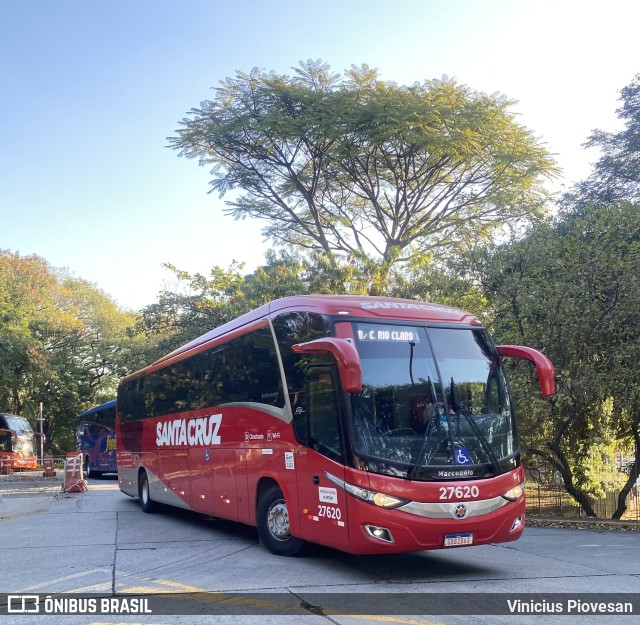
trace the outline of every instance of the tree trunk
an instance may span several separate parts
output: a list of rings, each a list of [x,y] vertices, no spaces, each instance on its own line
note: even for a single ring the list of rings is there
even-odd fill
[[[21,415],[23,405],[20,399],[19,389],[15,388],[13,390],[12,406],[11,409],[13,413],[17,415]]]
[[[611,518],[614,519],[621,519],[627,508],[626,500],[628,495],[635,484],[640,474],[639,471],[638,459],[632,463],[629,477],[618,496],[617,507]]]
[[[640,415],[637,414],[635,420],[632,424],[632,429],[635,446],[635,458],[631,465],[630,470],[629,477],[621,491],[618,497],[617,507],[611,519],[621,519],[627,508],[626,499],[631,490],[637,481],[640,474]]]
[[[582,508],[588,517],[596,517],[595,511],[586,493],[577,487],[573,482],[573,475],[566,457],[560,446],[561,437],[569,423],[569,419],[567,419],[560,430],[554,441],[548,444],[548,448],[555,454],[559,461],[559,465],[558,469],[562,477],[565,489],[576,501]]]
[[[553,456],[547,452],[541,450],[530,448],[529,454],[539,456],[547,461],[555,470],[559,472],[562,478],[564,487],[567,493],[572,496],[581,507],[588,517],[596,517],[595,511],[586,493],[573,484],[573,475],[565,456],[561,450],[553,443],[549,443],[548,447],[557,457]]]

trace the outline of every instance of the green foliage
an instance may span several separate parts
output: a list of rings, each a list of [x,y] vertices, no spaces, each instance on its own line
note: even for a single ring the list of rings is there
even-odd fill
[[[3,250],[0,254],[0,410],[20,414],[28,418],[35,428],[42,402],[46,419],[45,432],[53,451],[64,451],[75,448],[75,419],[82,410],[113,397],[117,380],[125,368],[125,361],[120,359],[125,345],[127,328],[133,324],[133,315],[121,312],[109,298],[89,283],[57,273],[42,259],[36,256],[23,257]]]
[[[640,203],[640,74],[637,74],[631,83],[623,88],[620,93],[621,107],[616,111],[624,127],[619,132],[607,132],[600,130],[594,130],[585,145],[587,147],[594,147],[600,150],[600,156],[595,164],[593,173],[588,179],[578,186],[580,196],[607,201],[623,200]]]
[[[630,437],[630,424],[626,416],[639,404],[640,390],[636,369],[640,348],[636,305],[640,298],[640,206],[623,203],[602,206],[588,204],[561,211],[558,222],[538,227],[522,240],[502,247],[486,262],[485,287],[495,306],[494,333],[500,342],[526,344],[540,349],[552,359],[557,371],[558,394],[549,406],[529,399],[530,387],[526,381],[527,371],[520,368],[513,371],[514,388],[520,397],[521,435],[531,458],[542,458],[563,475],[563,479],[587,499],[603,490],[603,473],[596,469],[602,450],[612,450],[619,438]]]
[[[363,267],[370,277],[374,292],[385,292],[391,269],[429,254],[433,249],[453,250],[472,241],[487,240],[498,229],[512,220],[531,221],[542,214],[545,195],[541,182],[557,173],[551,157],[528,130],[518,125],[509,109],[513,103],[500,96],[488,96],[449,80],[420,82],[407,87],[380,80],[377,71],[363,64],[338,76],[322,61],[309,61],[296,68],[293,77],[255,69],[222,81],[213,98],[192,109],[168,144],[181,154],[212,167],[212,188],[223,196],[234,189],[233,199],[227,201],[228,211],[237,218],[253,217],[265,220],[264,234],[278,245],[295,246],[295,251],[320,251],[329,263],[340,268],[340,260]]]

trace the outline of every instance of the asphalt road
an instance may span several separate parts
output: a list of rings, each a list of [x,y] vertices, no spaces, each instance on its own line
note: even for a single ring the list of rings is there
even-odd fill
[[[114,478],[90,481],[89,492],[56,498],[49,493],[32,497],[6,496],[0,506],[1,593],[54,597],[53,593],[99,593],[104,596],[127,593],[148,597],[157,593],[219,593],[194,596],[188,615],[150,614],[43,616],[13,614],[0,617],[2,624],[61,623],[76,625],[116,623],[178,624],[229,623],[312,625],[382,623],[469,625],[489,623],[541,624],[541,613],[522,613],[521,609],[544,610],[543,623],[584,624],[640,623],[640,532],[598,531],[579,529],[527,527],[522,540],[512,543],[388,556],[353,556],[324,548],[311,546],[303,557],[285,558],[272,555],[261,546],[253,528],[170,509],[151,515],[142,513],[137,501],[120,493]],[[564,593],[579,593],[583,599],[595,593],[627,593],[635,601],[632,615],[583,614],[579,605],[569,615]],[[333,615],[323,599],[344,592],[355,608],[350,614]],[[501,593],[517,607],[513,614],[492,614],[496,593]],[[437,605],[425,612],[407,613],[414,606]],[[236,600],[238,615],[231,614],[225,606]],[[437,603],[411,602],[427,595]],[[549,616],[556,603],[564,613]],[[371,614],[362,611],[369,604]]]

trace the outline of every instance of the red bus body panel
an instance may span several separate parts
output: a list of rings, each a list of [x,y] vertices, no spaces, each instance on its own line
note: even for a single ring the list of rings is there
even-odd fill
[[[259,495],[265,484],[277,483],[287,500],[292,536],[357,554],[379,554],[443,548],[446,534],[472,534],[472,545],[517,540],[524,529],[525,498],[509,501],[494,511],[468,518],[431,518],[399,509],[385,509],[355,498],[327,478],[327,473],[358,486],[420,504],[459,503],[496,499],[525,481],[522,466],[491,479],[425,482],[371,473],[342,465],[297,442],[291,424],[285,418],[248,406],[220,406],[196,411],[121,423],[117,420],[118,465],[120,488],[129,495],[138,496],[138,475],[142,468],[148,473],[152,499],[217,517],[256,526],[256,511]],[[169,354],[146,369],[122,380],[131,380],[255,328],[268,325],[269,319],[284,311],[312,311],[349,321],[349,317],[443,323],[449,325],[481,326],[473,315],[452,308],[413,301],[353,296],[298,296],[272,302],[208,333]],[[388,529],[393,538],[389,543],[376,539],[365,529],[366,524]],[[466,487],[467,496],[456,497],[456,486]],[[471,486],[477,487],[478,496],[467,495]]]

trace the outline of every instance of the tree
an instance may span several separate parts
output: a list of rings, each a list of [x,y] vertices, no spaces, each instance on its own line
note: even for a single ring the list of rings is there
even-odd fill
[[[183,344],[233,319],[278,297],[310,292],[305,277],[308,273],[305,262],[284,253],[278,257],[271,251],[267,256],[267,263],[248,274],[243,273],[243,265],[235,262],[226,270],[218,266],[213,267],[208,276],[188,273],[168,264],[164,267],[174,272],[179,288],[174,291],[162,291],[157,302],[144,308],[136,326],[136,335],[145,337],[146,349],[139,355],[140,366],[150,363]]]
[[[141,347],[136,354],[130,355],[129,364],[136,363],[141,367],[154,361],[195,338],[251,310],[278,298],[287,296],[317,293],[367,293],[367,287],[358,268],[344,263],[332,264],[321,253],[301,256],[294,253],[269,251],[266,256],[266,263],[250,273],[243,273],[243,265],[234,262],[227,270],[215,265],[208,275],[187,273],[169,264],[164,266],[175,273],[177,288],[173,291],[160,292],[157,302],[144,308],[135,327],[133,338]]]
[[[50,365],[49,374],[41,391],[43,401],[50,416],[48,437],[55,440],[58,447],[68,448],[75,446],[75,430],[78,411],[114,398],[118,380],[123,374],[131,372],[128,361],[129,343],[127,331],[135,322],[135,315],[123,311],[105,294],[87,281],[58,274],[58,288],[53,292],[55,312],[42,327],[34,328],[34,333],[47,353]]]
[[[622,89],[620,98],[622,105],[617,111],[618,116],[623,122],[624,128],[617,132],[608,132],[594,129],[584,147],[594,147],[600,150],[601,154],[594,167],[593,172],[589,178],[578,186],[579,196],[608,201],[620,200],[640,203],[640,74],[637,74],[631,83]]]
[[[22,258],[17,254],[0,250],[0,405],[2,410],[21,414],[27,401],[29,390],[41,383],[42,378],[46,375],[47,359],[40,343],[33,332],[34,327],[43,327],[53,315],[54,307],[49,295],[57,283],[44,260],[34,256]]]
[[[581,206],[583,211],[591,202],[614,205],[621,201],[633,202],[636,207],[640,206],[640,73],[620,93],[621,107],[616,111],[624,127],[618,132],[593,131],[585,146],[598,148],[601,153],[589,178],[577,186],[572,193],[566,196],[565,203]],[[626,509],[626,497],[640,476],[640,392],[635,377],[630,378],[623,373],[630,370],[638,360],[637,342],[632,340],[620,345],[615,363],[624,363],[622,376],[612,375],[612,382],[617,390],[616,395],[618,408],[626,417],[629,435],[633,441],[634,459],[627,469],[628,477],[620,493],[614,518],[620,518]],[[629,318],[629,327],[637,329],[634,318]],[[613,209],[612,218],[617,213]]]
[[[20,414],[30,419],[34,426],[41,402],[45,407],[47,443],[60,452],[75,447],[75,419],[82,410],[114,396],[117,379],[128,369],[122,354],[129,344],[125,333],[135,320],[132,314],[123,312],[103,293],[86,281],[66,276],[50,267],[46,261],[36,256],[24,257],[8,251],[0,251],[0,410]]]
[[[168,144],[182,155],[212,166],[212,190],[224,196],[233,190],[227,212],[237,218],[253,217],[266,221],[263,233],[277,245],[294,245],[295,249],[321,252],[336,267],[340,258],[358,262],[372,278],[373,291],[385,291],[389,269],[433,252],[451,249],[465,241],[485,239],[509,221],[519,219],[527,221],[542,214],[545,195],[541,182],[557,173],[551,157],[530,132],[516,123],[507,98],[478,93],[450,79],[427,81],[406,87],[380,80],[376,69],[354,66],[341,77],[322,61],[301,63],[292,77],[256,70],[223,80],[213,99],[204,102],[185,119]]]
[[[485,284],[489,301],[495,302],[494,335],[502,342],[524,343],[540,349],[555,363],[559,392],[550,404],[531,399],[530,386],[523,377],[514,376],[514,389],[521,395],[520,412],[521,433],[529,460],[540,457],[561,475],[566,489],[590,516],[594,516],[591,499],[602,492],[602,476],[592,470],[599,457],[619,439],[629,440],[637,424],[640,389],[635,366],[640,356],[640,335],[637,320],[637,303],[640,298],[640,207],[626,203],[598,205],[587,203],[563,209],[557,222],[538,227],[522,240],[502,247],[492,257],[485,268]]]

